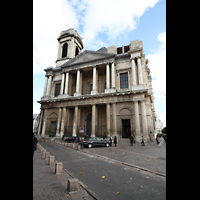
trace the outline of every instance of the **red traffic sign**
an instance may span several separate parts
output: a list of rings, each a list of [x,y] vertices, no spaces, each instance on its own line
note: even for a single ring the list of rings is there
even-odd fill
[[[84,130],[84,127],[82,126],[81,125],[80,130]]]

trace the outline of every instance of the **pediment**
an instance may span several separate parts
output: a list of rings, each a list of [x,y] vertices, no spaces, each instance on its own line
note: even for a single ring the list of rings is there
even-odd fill
[[[113,53],[105,53],[93,51],[85,50],[85,51],[81,53],[67,62],[62,65],[61,64],[61,68],[67,67],[70,66],[77,65],[85,63],[90,63],[100,60],[98,61],[105,60],[111,58],[113,58],[117,55]]]

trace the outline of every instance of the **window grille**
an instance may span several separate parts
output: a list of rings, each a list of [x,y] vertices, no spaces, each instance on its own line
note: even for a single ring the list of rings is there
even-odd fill
[[[60,93],[60,88],[61,84],[59,83],[60,84],[56,84],[55,91],[55,96],[58,96]]]
[[[121,73],[120,76],[120,88],[128,88],[128,73]]]

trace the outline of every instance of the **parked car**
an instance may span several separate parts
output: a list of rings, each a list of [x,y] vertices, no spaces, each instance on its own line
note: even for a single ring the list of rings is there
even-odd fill
[[[68,143],[75,142],[79,142],[79,141],[78,137],[74,136],[70,137],[69,136],[66,140],[65,138],[65,142],[70,142]]]
[[[101,139],[103,138],[95,137],[92,137],[85,139],[79,143],[81,146],[81,142],[84,147],[88,147],[90,148],[96,146],[102,146],[109,147],[110,145],[110,141],[106,140]]]

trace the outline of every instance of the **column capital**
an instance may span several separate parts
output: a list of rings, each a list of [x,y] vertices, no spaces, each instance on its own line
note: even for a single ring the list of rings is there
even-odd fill
[[[81,73],[81,69],[80,68],[76,68],[76,71],[80,71]]]

